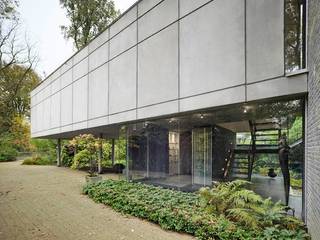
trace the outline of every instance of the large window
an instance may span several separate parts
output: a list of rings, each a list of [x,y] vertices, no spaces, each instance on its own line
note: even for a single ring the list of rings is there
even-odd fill
[[[285,67],[287,73],[293,72],[298,70],[306,68],[306,7],[305,0],[285,0]]]
[[[249,103],[244,106],[238,105],[215,110],[191,113],[184,116],[176,116],[169,118],[150,120],[136,123],[126,126],[128,143],[127,156],[129,169],[126,173],[129,180],[138,181],[170,188],[174,188],[184,191],[193,191],[205,186],[210,186],[216,182],[223,181],[231,181],[235,179],[244,179],[252,182],[252,189],[265,197],[271,197],[276,201],[281,200],[296,209],[297,216],[301,215],[302,207],[303,155],[304,148],[303,141],[303,113],[302,108],[303,100],[259,103]]]

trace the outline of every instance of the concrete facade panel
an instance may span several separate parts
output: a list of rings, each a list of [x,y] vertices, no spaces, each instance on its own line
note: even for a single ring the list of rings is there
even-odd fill
[[[85,47],[75,54],[73,58],[73,65],[75,65],[81,61],[88,56],[88,51],[89,47],[87,46]]]
[[[245,43],[244,36],[244,1],[233,1],[217,0],[210,3],[181,20],[181,28],[180,35],[181,43],[180,48],[181,78],[180,82],[181,86],[181,97],[185,97],[234,86],[245,83],[245,60],[244,47]]]
[[[67,87],[66,86],[71,84],[73,80],[73,75],[72,71],[74,70],[71,69],[69,70],[62,75],[59,79],[60,79],[60,84],[61,88]],[[56,81],[58,81],[57,79]]]
[[[178,0],[166,0],[153,9],[138,20],[138,40],[141,41],[148,37],[149,36],[159,31],[166,26],[172,23],[178,19]]]
[[[156,5],[162,1],[160,0],[146,0],[139,2],[138,7],[138,15],[139,17],[146,13],[148,11]]]
[[[174,101],[158,104],[146,107],[140,108],[138,110],[138,119],[141,119],[155,117],[163,115],[173,114],[178,112],[179,110],[179,103],[177,99],[176,101]]]
[[[51,94],[58,93],[56,92],[60,91],[61,87],[60,82],[61,82],[61,78],[59,78],[57,79],[51,83]]]
[[[76,64],[73,68],[73,81],[75,81],[87,74],[88,74],[88,58],[83,59],[81,62],[80,62]]]
[[[247,82],[254,82],[266,79],[282,76],[284,75],[284,1],[274,0],[247,0],[247,68]]]
[[[132,110],[130,111],[123,112],[116,114],[110,115],[109,118],[109,124],[122,123],[120,122],[132,121],[136,120],[136,116],[137,112],[136,110]]]
[[[180,110],[181,112],[186,111],[190,111],[212,107],[214,107],[231,104],[240,103],[245,101],[245,88],[244,86],[241,86],[228,89],[213,92],[200,95],[187,98],[183,99],[180,100]]]
[[[89,71],[91,71],[105,63],[110,59],[108,59],[109,53],[109,47],[108,43],[106,43],[100,47],[94,51],[94,52],[89,55]]]
[[[90,73],[89,78],[89,119],[95,118],[101,116],[107,115],[108,113],[108,64],[104,64],[104,65],[100,67],[94,71]]]
[[[72,124],[72,103],[73,95],[72,97],[73,92],[72,89],[72,85],[69,85],[69,86],[61,90],[61,126],[66,126],[64,125]]]
[[[109,29],[107,29],[98,36],[91,42],[89,44],[89,53],[91,53],[92,52],[103,44],[107,42],[109,39]]]
[[[128,26],[137,19],[137,6],[136,6],[131,9],[124,15],[113,24],[110,28],[110,36],[111,38],[117,34],[121,31]]]
[[[267,98],[273,97],[284,96],[293,94],[297,94],[306,93],[308,88],[307,87],[307,74],[302,74],[304,75],[300,75],[288,77],[283,77],[267,81],[255,83],[247,86],[247,100],[250,101]]]
[[[182,17],[198,8],[199,7],[208,2],[210,1],[208,0],[196,0],[198,1],[190,0],[180,0],[180,16]]]
[[[51,121],[50,128],[55,128],[60,127],[60,92],[58,92],[53,95],[52,95],[50,99],[51,101],[50,117]]]
[[[134,48],[116,58],[109,63],[110,72],[109,87],[109,104],[110,108],[109,110],[109,114],[130,110],[136,107],[136,81],[137,83],[136,74],[136,48]],[[125,71],[122,69],[126,69]]]
[[[88,127],[90,128],[94,127],[103,126],[109,124],[109,117],[107,116],[103,117],[102,117],[94,119],[88,121]]]
[[[86,76],[73,83],[73,112],[73,123],[75,123],[87,120],[88,114],[88,77]]]
[[[88,125],[87,121],[83,121],[85,122],[74,123],[72,126],[72,130],[74,131],[78,130],[85,129],[89,126]]]
[[[48,98],[46,99],[41,103],[43,107],[42,111],[43,117],[43,121],[42,128],[43,130],[50,129],[51,125],[51,100],[52,99]]]
[[[123,52],[127,50],[133,46],[137,43],[137,23],[133,23],[127,28],[121,32],[116,36],[110,40],[110,59],[111,59]]]
[[[66,72],[68,70],[72,68],[73,64],[73,59],[71,59],[69,60],[62,65],[61,68],[60,74],[62,74]]]
[[[171,100],[178,98],[178,85],[179,87],[178,78],[178,24],[176,23],[143,42],[139,46],[138,52],[139,56],[138,69],[138,107],[144,106]]]
[[[61,128],[61,132],[69,132],[73,130],[72,125],[71,123],[71,125],[63,126]]]

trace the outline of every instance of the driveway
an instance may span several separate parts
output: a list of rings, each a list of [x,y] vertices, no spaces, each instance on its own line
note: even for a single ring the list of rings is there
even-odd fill
[[[81,188],[84,183],[84,179],[85,173],[64,168],[58,168],[54,166],[23,166],[19,160],[18,162],[0,163],[0,240],[13,240],[17,239],[26,240],[48,239],[71,240],[89,239],[100,240],[133,240],[137,239],[160,240],[195,239],[187,235],[164,231],[156,225],[150,223],[136,218],[124,216],[103,205],[94,203],[91,199],[81,194]]]

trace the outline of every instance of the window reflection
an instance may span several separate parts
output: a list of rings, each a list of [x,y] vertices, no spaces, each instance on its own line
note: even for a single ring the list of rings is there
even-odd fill
[[[306,67],[305,48],[306,43],[305,39],[306,21],[306,7],[305,0],[285,0],[285,60],[286,72],[292,72],[300,69],[304,69]]]
[[[288,204],[295,208],[298,215],[302,212],[302,177],[303,159],[302,122],[303,118],[302,109],[302,100],[280,102],[256,103],[249,104],[245,113],[242,105],[204,112],[191,114],[167,119],[159,119],[146,122],[137,123],[127,126],[128,132],[128,159],[129,167],[128,176],[130,180],[186,191],[193,191],[205,186],[210,186],[220,181],[231,181],[235,179],[243,179],[251,181],[253,190],[266,197],[272,197],[275,201],[281,200],[285,203],[287,195],[289,200]],[[279,141],[285,136],[290,148],[288,157],[289,161],[289,169],[284,169],[280,164],[280,154]],[[283,176],[288,170],[290,174],[290,179]],[[285,187],[284,183],[290,181],[290,188]]]

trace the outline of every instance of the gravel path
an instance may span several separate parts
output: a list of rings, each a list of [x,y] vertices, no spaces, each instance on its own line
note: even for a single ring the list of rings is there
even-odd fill
[[[132,240],[141,239],[156,240],[193,239],[191,236],[165,231],[153,224],[136,218],[124,216],[103,205],[94,203],[91,199],[81,194],[81,187],[84,183],[84,173],[64,168],[58,168],[54,166],[23,166],[19,160],[18,162],[0,163],[0,240],[35,240],[40,239],[51,240],[55,239],[68,240],[88,240],[92,239],[97,240],[124,240],[128,239]]]

